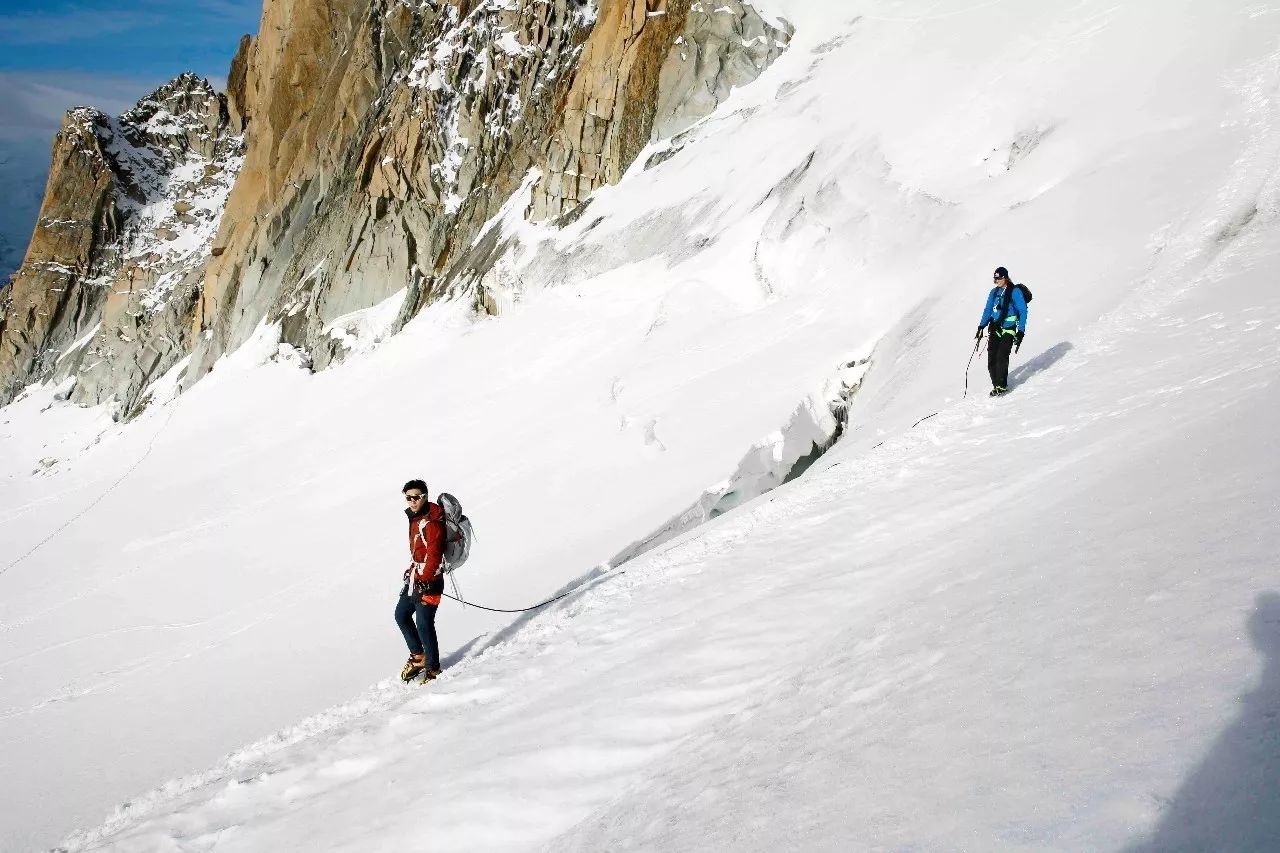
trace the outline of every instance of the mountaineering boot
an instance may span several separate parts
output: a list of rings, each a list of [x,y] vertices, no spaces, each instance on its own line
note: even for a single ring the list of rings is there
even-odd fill
[[[424,655],[419,654],[410,656],[400,674],[402,681],[407,683],[421,673],[425,667]]]
[[[426,684],[436,679],[441,674],[441,670],[423,669],[421,672],[421,676],[420,683]]]
[[[1008,387],[1003,387],[997,386],[990,392],[989,396],[995,397],[1004,395],[1004,394],[1008,393]]]

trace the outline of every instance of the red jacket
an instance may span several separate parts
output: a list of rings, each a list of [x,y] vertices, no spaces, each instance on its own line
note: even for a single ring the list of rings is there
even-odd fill
[[[405,572],[404,577],[407,583],[412,575],[413,582],[428,582],[436,578],[440,572],[446,535],[443,509],[438,505],[429,501],[425,507],[416,514],[409,514],[409,543],[411,563]]]

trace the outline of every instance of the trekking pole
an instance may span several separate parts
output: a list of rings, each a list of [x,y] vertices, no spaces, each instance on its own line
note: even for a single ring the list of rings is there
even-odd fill
[[[974,349],[966,366],[964,392],[962,399],[967,398],[967,394],[969,383],[969,374],[973,359],[977,354],[979,349],[985,339],[981,336],[976,340]]]

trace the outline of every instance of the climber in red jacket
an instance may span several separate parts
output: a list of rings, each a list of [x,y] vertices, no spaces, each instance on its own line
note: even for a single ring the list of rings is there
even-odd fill
[[[395,610],[395,618],[411,654],[401,673],[402,680],[407,682],[419,675],[424,683],[437,677],[441,670],[439,647],[435,627],[435,616],[444,589],[444,578],[441,568],[445,539],[444,514],[440,506],[428,500],[427,486],[423,480],[415,479],[406,483],[402,490],[408,504],[406,511],[409,521],[409,543],[411,562],[404,574],[404,583]]]

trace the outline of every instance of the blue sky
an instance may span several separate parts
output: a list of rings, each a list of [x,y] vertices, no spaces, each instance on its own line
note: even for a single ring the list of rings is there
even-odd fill
[[[189,69],[222,89],[230,62],[243,33],[256,33],[263,0],[81,0],[5,0],[0,6],[0,284],[17,264],[35,220],[47,170],[51,143],[66,109],[85,104],[116,115],[165,82]]]
[[[88,0],[76,3],[64,0],[6,0],[0,13],[0,71],[67,73],[79,72],[151,79],[169,79],[189,69],[220,83],[242,34],[256,31],[262,5],[261,0]]]

